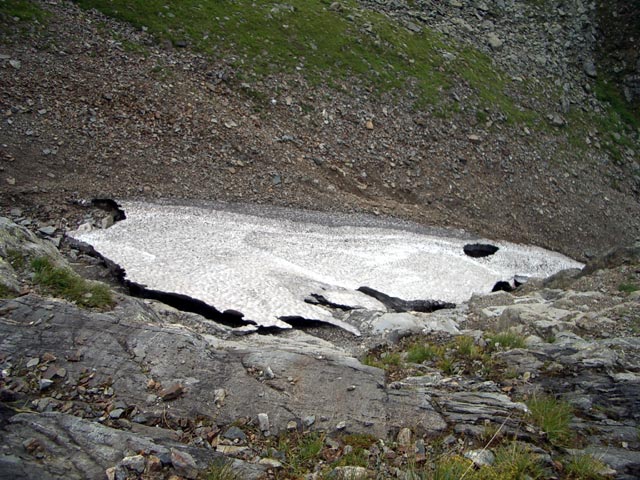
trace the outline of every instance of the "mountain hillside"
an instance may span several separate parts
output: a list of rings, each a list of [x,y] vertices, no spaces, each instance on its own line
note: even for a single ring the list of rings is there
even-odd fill
[[[359,211],[406,218],[431,225],[456,227],[491,237],[538,244],[584,259],[604,249],[637,238],[640,226],[638,197],[640,183],[637,115],[617,90],[615,67],[602,58],[601,37],[613,27],[600,25],[600,10],[591,2],[511,1],[408,1],[179,2],[3,0],[0,4],[2,183],[0,201],[5,208],[20,207],[45,225],[74,219],[73,201],[92,197],[201,199],[286,205],[329,211]],[[632,28],[625,41],[624,64],[629,70],[635,39]]]

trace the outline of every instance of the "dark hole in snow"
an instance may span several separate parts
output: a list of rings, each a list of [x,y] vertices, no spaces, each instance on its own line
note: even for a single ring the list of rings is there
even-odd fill
[[[492,291],[493,292],[501,291],[510,292],[514,290],[514,288],[509,282],[505,281],[499,281],[493,286]]]
[[[468,256],[475,258],[480,258],[489,256],[495,254],[500,248],[493,245],[476,243],[477,244],[468,244],[463,247],[464,253]]]
[[[91,201],[92,206],[106,211],[113,214],[114,223],[115,222],[121,221],[126,219],[126,215],[124,211],[118,203],[112,199],[106,198],[96,198]]]

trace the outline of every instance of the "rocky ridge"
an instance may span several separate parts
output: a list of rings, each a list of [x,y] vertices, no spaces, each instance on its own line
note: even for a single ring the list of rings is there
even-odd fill
[[[29,262],[44,255],[62,267],[66,261],[50,242],[3,218],[0,232],[4,299],[0,304],[2,386],[1,473],[7,478],[167,478],[172,474],[194,479],[222,462],[240,478],[320,478],[358,473],[356,478],[408,478],[409,472],[429,471],[435,458],[473,459],[480,476],[495,461],[484,456],[514,442],[539,461],[547,478],[565,478],[570,459],[588,452],[600,461],[594,476],[634,479],[640,471],[640,444],[637,437],[640,342],[638,338],[639,246],[620,250],[579,270],[563,272],[549,279],[532,281],[516,290],[475,297],[454,309],[427,313],[352,312],[352,321],[360,320],[362,339],[330,329],[291,330],[274,335],[238,335],[234,329],[153,301],[136,299],[117,292],[115,307],[104,311],[87,310],[47,294],[30,273]],[[565,437],[557,437],[536,420],[532,399],[549,397],[563,401],[570,413]],[[306,438],[321,438],[319,452],[295,471],[296,450],[283,445]],[[77,250],[67,253],[78,271],[108,272]],[[412,356],[416,346],[436,352],[418,359]]]

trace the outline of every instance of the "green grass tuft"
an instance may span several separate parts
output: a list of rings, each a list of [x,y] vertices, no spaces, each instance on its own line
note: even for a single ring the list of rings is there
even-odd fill
[[[402,365],[402,359],[400,353],[396,352],[387,352],[377,356],[372,354],[368,354],[363,360],[363,364],[371,366],[385,370],[387,370],[393,367],[398,367]]]
[[[547,395],[533,396],[532,398],[525,402],[531,413],[531,417],[534,423],[545,432],[550,443],[556,446],[567,446],[572,441],[573,436],[569,426],[573,416],[573,409],[570,404]]]
[[[409,347],[407,354],[407,360],[408,362],[420,364],[428,360],[433,360],[442,357],[444,353],[442,347],[435,346],[427,343],[417,343]]]
[[[97,282],[91,282],[84,279],[71,270],[55,266],[47,257],[40,257],[35,259],[30,263],[34,271],[34,282],[53,295],[59,296],[73,302],[83,307],[104,309],[110,307],[115,303],[110,289],[104,284]]]
[[[489,348],[493,350],[499,350],[497,349],[507,350],[517,348],[526,348],[525,338],[522,335],[508,331],[496,333],[497,334],[488,335],[487,339],[489,343]]]
[[[623,283],[618,286],[618,290],[621,292],[626,293],[632,293],[636,291],[640,290],[640,286],[638,284],[632,283]]]
[[[600,472],[606,471],[606,467],[602,462],[588,454],[574,455],[570,459],[565,465],[566,478],[573,480],[603,480],[607,477]]]
[[[203,476],[204,480],[241,480],[241,477],[232,470],[231,462],[223,459],[213,463],[206,471]]]

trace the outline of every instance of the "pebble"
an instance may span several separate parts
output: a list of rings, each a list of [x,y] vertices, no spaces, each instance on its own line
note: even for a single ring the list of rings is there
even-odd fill
[[[40,379],[39,382],[39,390],[42,391],[49,389],[53,384],[54,383],[52,380],[48,379]]]
[[[271,458],[262,458],[257,462],[261,465],[264,465],[270,468],[280,468],[282,467],[282,463],[275,459]]]
[[[180,384],[174,384],[164,389],[159,393],[159,397],[164,401],[170,401],[176,399],[181,396],[184,392],[184,387]]]
[[[48,236],[53,236],[57,230],[56,227],[52,226],[46,226],[45,227],[41,227],[38,231],[42,234]]]
[[[232,426],[224,432],[222,437],[229,440],[235,440],[240,442],[244,442],[247,438],[245,433],[241,429],[236,426]]]
[[[112,419],[119,419],[124,413],[124,409],[120,408],[116,408],[109,413],[109,417]]]
[[[487,466],[491,466],[495,461],[495,456],[490,450],[484,449],[477,450],[472,450],[464,453],[464,457],[470,460],[478,467]]]
[[[18,70],[21,68],[21,62],[18,60],[13,59],[9,60],[9,65],[15,69]]]
[[[218,389],[214,389],[214,401],[215,405],[219,407],[222,406],[226,397],[226,390],[222,388]]]
[[[408,428],[405,427],[400,430],[397,436],[396,440],[399,446],[404,447],[409,447],[411,445],[412,437],[412,431]]]
[[[32,358],[27,362],[26,367],[28,368],[32,368],[38,365],[40,362],[39,358]]]
[[[500,39],[496,34],[492,33],[487,36],[487,41],[490,47],[494,50],[498,50],[502,48],[504,44],[503,40]]]
[[[143,473],[145,469],[145,460],[144,456],[140,455],[135,455],[133,456],[128,456],[123,458],[120,463],[122,466],[130,470],[132,470],[138,473]]]
[[[196,479],[198,475],[198,467],[193,457],[189,453],[172,448],[171,451],[171,462],[178,474],[190,479]]]
[[[259,428],[260,428],[260,431],[264,433],[269,432],[270,428],[270,424],[268,415],[265,413],[259,413],[257,416]]]

